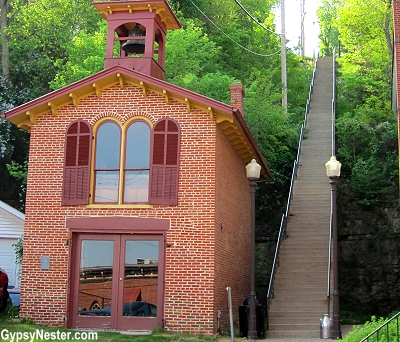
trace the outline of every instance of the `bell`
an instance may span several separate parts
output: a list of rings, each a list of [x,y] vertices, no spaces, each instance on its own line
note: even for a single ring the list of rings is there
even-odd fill
[[[122,49],[129,54],[144,54],[145,48],[145,41],[144,39],[140,39],[138,40],[128,40],[122,45]],[[130,31],[129,32],[129,37],[140,37],[145,36],[146,32],[139,27],[141,26],[137,23],[134,29]]]

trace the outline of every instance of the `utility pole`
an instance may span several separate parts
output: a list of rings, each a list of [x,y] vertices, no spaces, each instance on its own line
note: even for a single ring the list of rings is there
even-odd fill
[[[282,106],[284,110],[285,113],[287,113],[288,100],[287,99],[287,75],[286,52],[286,36],[285,29],[286,31],[285,24],[285,0],[281,0],[281,54],[282,76]]]
[[[305,55],[305,16],[306,15],[305,8],[305,0],[301,0],[300,7],[301,5],[301,56],[304,57]]]

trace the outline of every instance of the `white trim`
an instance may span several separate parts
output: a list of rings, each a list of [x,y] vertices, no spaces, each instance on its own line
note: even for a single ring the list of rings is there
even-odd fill
[[[16,209],[1,201],[0,202],[0,208],[1,208],[5,210],[15,216],[22,220],[25,220],[25,215]]]

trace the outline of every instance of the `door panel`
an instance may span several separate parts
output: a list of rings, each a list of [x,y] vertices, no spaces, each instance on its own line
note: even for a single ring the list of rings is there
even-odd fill
[[[136,326],[142,329],[153,329],[157,323],[157,310],[159,287],[158,271],[159,263],[159,248],[160,242],[157,240],[137,239],[133,240],[130,236],[122,242],[122,251],[124,256],[121,273],[124,275],[120,290],[123,295],[121,296],[123,301],[119,312],[122,316],[120,323],[121,329],[128,329],[129,327]]]
[[[81,328],[96,328],[126,330],[149,330],[162,326],[163,308],[163,272],[159,273],[159,268],[164,269],[164,235],[102,234],[76,234],[73,238],[73,251],[71,292],[72,327]]]
[[[118,236],[106,236],[107,240],[103,240],[99,237],[82,235],[78,238],[76,259],[79,264],[79,281],[77,282],[75,300],[75,310],[77,323],[77,327],[91,327],[114,328],[115,324],[114,312],[115,308],[117,285],[119,284],[115,280],[114,271],[118,265],[118,257],[116,245],[118,241]]]

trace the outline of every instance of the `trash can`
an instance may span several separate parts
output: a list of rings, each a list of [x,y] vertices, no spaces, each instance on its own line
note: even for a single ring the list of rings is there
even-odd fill
[[[247,337],[248,333],[249,322],[250,314],[250,299],[248,296],[244,301],[242,306],[239,306],[239,329],[241,337]],[[256,329],[258,338],[266,338],[266,313],[265,306],[260,304],[256,300]]]

